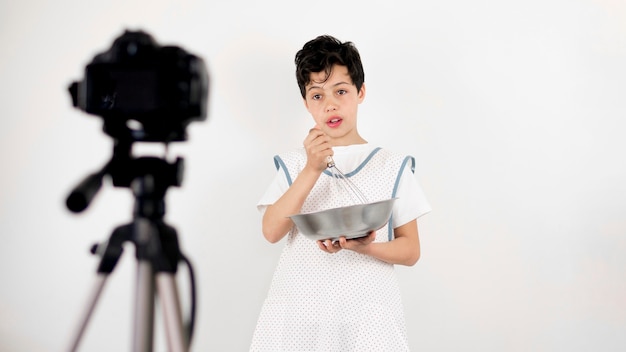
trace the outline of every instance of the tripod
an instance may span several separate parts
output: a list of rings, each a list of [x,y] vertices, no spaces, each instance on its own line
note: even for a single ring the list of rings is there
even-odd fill
[[[195,315],[195,288],[193,271],[190,262],[180,251],[176,230],[163,221],[165,210],[164,196],[169,186],[179,186],[182,178],[182,158],[171,164],[162,159],[152,157],[130,158],[130,144],[117,141],[112,159],[98,172],[87,177],[70,195],[67,200],[67,207],[74,212],[80,212],[86,208],[97,192],[105,175],[111,175],[114,185],[131,188],[135,197],[133,221],[115,229],[106,243],[96,244],[91,251],[101,257],[94,286],[74,337],[68,350],[76,351],[105,284],[122,254],[124,242],[131,242],[136,248],[137,271],[134,314],[133,352],[152,352],[153,342],[155,296],[158,295],[164,319],[168,350],[174,352],[187,352],[190,345]],[[175,278],[179,261],[184,261],[188,266],[191,279],[191,317],[187,326],[183,326],[182,315]]]

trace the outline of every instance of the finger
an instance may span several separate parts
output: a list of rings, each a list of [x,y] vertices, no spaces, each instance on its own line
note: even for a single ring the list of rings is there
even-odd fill
[[[330,141],[330,137],[328,135],[321,133],[323,134],[316,135],[313,138],[309,143],[310,147],[314,147],[319,151],[321,151],[327,149],[331,149]]]
[[[319,135],[317,136],[309,135],[305,140],[303,144],[308,154],[313,155],[318,155],[321,159],[321,157],[325,157],[333,154],[332,147],[329,137],[325,135]]]
[[[334,154],[333,152],[332,145],[330,141],[330,137],[326,135],[321,135],[316,138],[309,143],[307,148],[311,153],[312,155],[316,155],[320,158],[325,158]]]
[[[321,136],[324,136],[325,134],[321,129],[317,128],[313,128],[311,129],[310,129],[308,134],[307,137],[310,141],[314,140]]]
[[[324,242],[320,240],[318,240],[317,243],[319,248],[323,251],[329,253],[329,251]]]
[[[347,248],[348,241],[347,240],[344,235],[339,238],[339,243],[340,247],[344,249]]]
[[[335,253],[342,249],[340,247],[338,242],[337,241],[333,241],[329,239],[330,240],[326,240],[327,247],[331,253]]]

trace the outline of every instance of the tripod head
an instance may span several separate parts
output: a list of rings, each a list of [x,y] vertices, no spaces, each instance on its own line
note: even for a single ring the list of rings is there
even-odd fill
[[[155,157],[146,157],[134,158],[131,154],[131,144],[117,141],[114,147],[113,156],[99,171],[89,175],[77,186],[73,189],[66,201],[66,205],[71,212],[79,213],[87,208],[101,187],[104,176],[110,176],[114,187],[125,187],[132,190],[136,198],[135,209],[135,215],[151,219],[157,219],[162,218],[165,212],[165,204],[164,199],[167,189],[171,186],[181,186],[184,168],[183,158],[178,157],[175,162],[171,163],[164,159]]]

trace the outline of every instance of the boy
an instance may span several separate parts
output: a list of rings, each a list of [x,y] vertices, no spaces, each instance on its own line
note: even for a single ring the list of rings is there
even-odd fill
[[[316,123],[304,140],[303,147],[275,157],[279,173],[257,205],[263,213],[262,228],[265,238],[273,244],[288,236],[287,241],[276,270],[268,296],[262,308],[250,351],[409,351],[400,293],[393,268],[395,264],[413,266],[419,258],[420,252],[417,219],[431,209],[413,173],[414,159],[369,144],[359,133],[357,127],[357,108],[365,97],[364,72],[358,51],[354,45],[326,35],[308,41],[296,55],[296,76],[304,104]],[[333,158],[338,168],[348,175],[371,202],[397,197],[389,225],[364,237],[347,240],[343,237],[334,242],[330,240],[314,242],[300,234],[288,216],[295,214],[349,205],[349,197],[333,195],[333,175],[326,170],[329,155]]]

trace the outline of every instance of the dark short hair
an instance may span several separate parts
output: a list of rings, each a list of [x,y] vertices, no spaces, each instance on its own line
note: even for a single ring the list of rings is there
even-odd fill
[[[358,50],[352,42],[342,42],[335,38],[329,35],[322,35],[306,43],[301,50],[297,52],[295,58],[297,82],[302,96],[304,99],[306,85],[310,83],[310,74],[324,71],[326,74],[326,79],[330,76],[333,65],[337,64],[347,67],[349,76],[359,92],[364,82],[364,72],[360,56]]]

